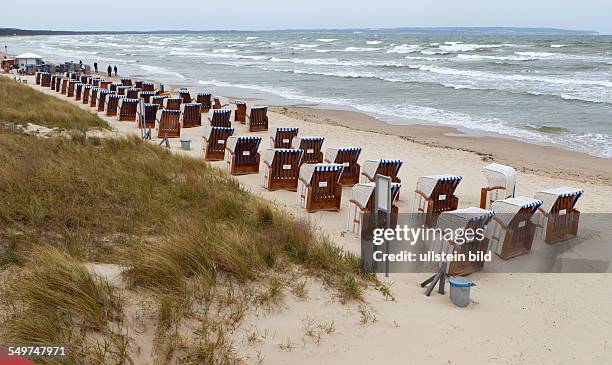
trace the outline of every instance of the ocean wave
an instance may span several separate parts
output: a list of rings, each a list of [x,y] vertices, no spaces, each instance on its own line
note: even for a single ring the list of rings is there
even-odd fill
[[[178,72],[173,71],[163,68],[163,67],[140,64],[137,66],[144,71],[152,74],[163,75],[174,76],[182,80],[185,80],[185,76]]]
[[[567,45],[561,44],[551,44],[550,47],[553,48],[558,48],[567,47]]]
[[[254,40],[259,39],[259,37],[251,36],[244,38],[247,40]]]
[[[376,41],[366,41],[365,43],[369,45],[377,45],[382,43],[382,41],[374,40]]]
[[[333,42],[338,40],[339,39],[331,38],[320,38],[315,40],[318,40],[316,41],[323,42]]]
[[[401,44],[403,45],[398,45],[388,50],[387,49],[387,53],[392,53],[403,54],[412,53],[416,51],[420,48],[420,45],[406,44]]]
[[[446,45],[440,45],[439,48],[444,51],[453,53],[454,52],[465,52],[474,51],[482,49],[500,48],[506,46],[503,44],[466,44],[457,42],[451,43],[446,42],[445,41]]]
[[[368,47],[347,47],[343,50],[349,52],[367,52],[379,50],[382,48]]]
[[[473,61],[489,60],[510,61],[528,61],[534,58],[528,57],[505,56],[495,56],[479,55],[463,54],[459,53],[455,58],[462,60]]]
[[[232,49],[215,49],[214,48],[213,53],[234,53],[238,52],[238,50]]]
[[[299,49],[300,48],[306,48],[306,49],[319,47],[319,45],[317,44],[300,44],[296,47]]]

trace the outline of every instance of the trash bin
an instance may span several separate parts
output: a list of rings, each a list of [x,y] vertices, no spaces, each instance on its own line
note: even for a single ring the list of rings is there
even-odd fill
[[[456,306],[461,307],[465,307],[469,304],[470,298],[470,288],[475,285],[472,280],[462,277],[449,277],[448,281],[450,285],[450,296],[451,300]]]
[[[181,148],[184,150],[188,150],[192,149],[190,147],[191,140],[189,139],[182,139],[180,140],[181,144]]]

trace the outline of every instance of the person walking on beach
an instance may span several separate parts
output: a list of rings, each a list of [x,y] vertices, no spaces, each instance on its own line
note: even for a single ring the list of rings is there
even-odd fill
[[[109,65],[107,69],[108,75],[110,78],[112,75],[112,67]]]
[[[94,62],[94,69],[97,74],[98,71],[98,63],[96,62]]]
[[[114,67],[114,75],[117,76],[117,72],[118,70],[116,64]]]

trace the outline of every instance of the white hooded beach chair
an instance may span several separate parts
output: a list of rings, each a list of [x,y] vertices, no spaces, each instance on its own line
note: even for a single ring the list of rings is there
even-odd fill
[[[238,175],[258,173],[259,171],[260,154],[258,153],[258,149],[261,142],[261,137],[257,136],[230,136],[227,140],[226,144],[225,161],[228,169],[232,175]]]
[[[358,159],[361,152],[361,147],[339,147],[337,148],[328,148],[325,154],[324,162],[342,164],[344,167],[340,180],[340,184],[344,186],[352,186],[359,182],[361,168],[358,163]]]
[[[324,141],[324,137],[302,136],[297,136],[292,139],[291,148],[296,149],[300,149],[304,151],[302,159],[302,163],[315,164],[323,162],[323,157],[322,146]]]
[[[351,196],[348,207],[347,230],[356,234],[360,234],[364,225],[365,214],[374,212],[374,201],[375,183],[357,183],[352,187]],[[391,227],[395,226],[397,221],[398,208],[396,204],[392,204],[391,221]],[[391,196],[393,202],[401,189],[401,184],[397,183],[392,183],[391,190]]]
[[[481,270],[484,266],[484,255],[488,253],[489,239],[490,232],[486,227],[495,215],[495,212],[476,207],[471,207],[444,212],[439,216],[436,227],[442,234],[438,233],[431,241],[431,250],[435,253],[443,253],[450,255],[454,253],[465,255],[465,261],[453,261],[447,262],[446,270],[448,275],[453,276],[464,276]],[[479,260],[469,260],[469,254],[479,255]],[[474,234],[467,235],[468,229]],[[465,233],[457,236],[457,232],[463,232]],[[444,232],[452,232],[456,233],[451,235]],[[448,240],[449,236],[454,239]]]
[[[434,226],[439,215],[446,211],[456,210],[458,206],[458,198],[453,194],[463,177],[456,175],[432,175],[418,178],[415,193],[415,199],[413,205],[413,212],[426,214],[424,216],[425,225],[430,226]]]
[[[515,193],[515,188],[517,176],[516,170],[512,167],[495,163],[493,163],[486,166],[482,170],[489,184],[481,189],[480,207],[484,209],[490,209],[493,202],[497,200],[502,200],[508,198],[513,197]]]
[[[404,161],[397,159],[380,159],[376,160],[366,160],[363,164],[361,171],[360,183],[374,182],[375,176],[378,174],[385,176],[389,176],[392,180],[392,182],[401,183],[401,179],[399,179],[398,174],[401,167]]]
[[[562,187],[540,191],[535,194],[535,198],[543,201],[535,215],[537,227],[539,231],[539,236],[543,238],[546,243],[554,243],[575,237],[577,233],[580,216],[580,212],[575,209],[575,205],[583,193],[582,189],[564,186]]]
[[[277,127],[275,131],[274,135],[270,136],[270,144],[271,148],[281,148],[290,149],[293,138],[297,136],[299,132],[299,128],[285,127]]]
[[[491,233],[490,242],[491,250],[504,259],[509,259],[530,252],[536,229],[533,216],[542,203],[541,200],[520,196],[496,201],[491,205],[496,214],[489,226]]]
[[[341,164],[324,164],[304,164],[300,167],[298,186],[296,197],[296,204],[302,208],[305,208],[308,212],[312,212],[320,210],[339,210],[341,202],[342,190],[339,180],[343,167]]]
[[[300,162],[302,157],[303,151],[298,149],[268,149],[263,153],[262,176],[262,183],[265,188],[271,191],[281,189],[296,191],[298,183],[300,167]]]
[[[234,128],[204,126],[204,143],[203,147],[205,160],[210,161],[219,161],[224,159],[227,140],[234,132]]]

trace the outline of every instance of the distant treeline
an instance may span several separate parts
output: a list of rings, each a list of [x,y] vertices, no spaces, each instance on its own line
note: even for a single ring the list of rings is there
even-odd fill
[[[345,32],[350,31],[388,33],[444,34],[461,34],[484,35],[598,35],[597,31],[570,30],[550,28],[524,28],[502,27],[428,27],[424,28],[414,27],[403,27],[401,28],[365,28],[343,29],[293,29],[258,31],[218,30],[162,30],[140,31],[64,31],[42,30],[28,30],[13,28],[0,28],[0,36],[23,36],[46,35],[86,35],[109,34],[198,34],[221,33],[245,33],[268,32]]]

